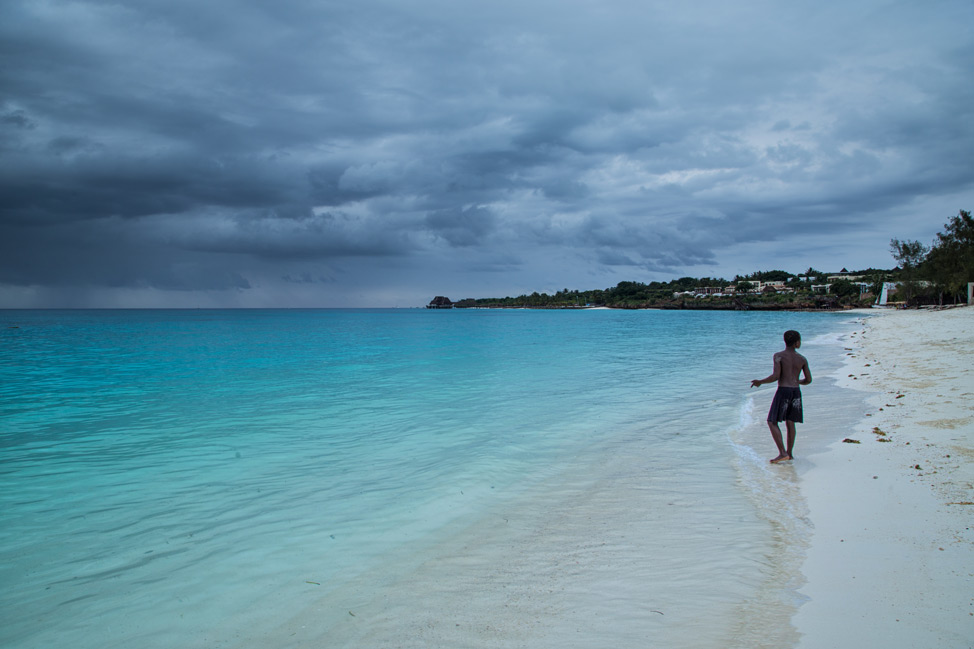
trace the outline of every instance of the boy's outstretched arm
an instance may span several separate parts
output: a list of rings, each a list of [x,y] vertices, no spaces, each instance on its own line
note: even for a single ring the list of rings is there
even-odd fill
[[[763,384],[775,382],[779,379],[781,371],[781,361],[777,354],[775,354],[773,362],[773,370],[772,374],[765,378],[752,380],[751,387],[757,387]]]

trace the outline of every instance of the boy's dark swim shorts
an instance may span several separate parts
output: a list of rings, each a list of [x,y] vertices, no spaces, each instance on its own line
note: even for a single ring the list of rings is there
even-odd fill
[[[767,421],[771,422],[790,421],[798,423],[803,423],[803,412],[800,388],[796,387],[779,387],[776,392],[768,414]]]

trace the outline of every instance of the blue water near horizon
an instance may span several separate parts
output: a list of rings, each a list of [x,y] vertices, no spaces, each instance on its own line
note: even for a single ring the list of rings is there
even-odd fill
[[[842,314],[643,311],[427,310],[152,310],[144,311],[0,311],[0,610],[0,643],[7,647],[39,647],[68,639],[78,646],[173,646],[192,636],[204,646],[227,646],[229,638],[208,636],[218,619],[258,620],[252,591],[277,592],[294,581],[338,590],[367,570],[378,570],[389,553],[409,544],[432,545],[439,534],[457,520],[474,521],[500,499],[516,499],[597,449],[609,448],[622,434],[669,441],[659,449],[679,448],[672,436],[692,430],[722,468],[734,449],[725,432],[738,418],[749,379],[766,375],[784,328],[799,328],[813,353],[818,336],[834,357],[835,332],[850,327]],[[681,461],[657,457],[658,472]],[[728,477],[713,489],[741,489]]]

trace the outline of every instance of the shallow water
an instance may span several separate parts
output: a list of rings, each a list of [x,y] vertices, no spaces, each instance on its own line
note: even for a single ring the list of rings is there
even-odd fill
[[[762,420],[770,392],[747,391],[750,379],[767,375],[783,329],[801,329],[816,378],[806,403],[831,392],[825,377],[841,356],[841,334],[852,326],[843,314],[624,311],[322,310],[310,311],[0,311],[0,545],[0,642],[9,647],[45,647],[68,640],[77,647],[306,646],[328,640],[328,646],[521,646],[532,639],[575,647],[610,641],[616,646],[766,646],[746,621],[771,614],[786,621],[798,606],[793,558],[807,533],[796,467],[767,467],[773,448]],[[793,642],[785,621],[778,646]]]

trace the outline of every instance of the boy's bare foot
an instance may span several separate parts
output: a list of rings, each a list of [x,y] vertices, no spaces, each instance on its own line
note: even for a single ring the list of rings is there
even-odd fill
[[[789,461],[793,459],[792,457],[787,454],[783,453],[775,458],[770,460],[770,463],[779,463],[785,461]]]

